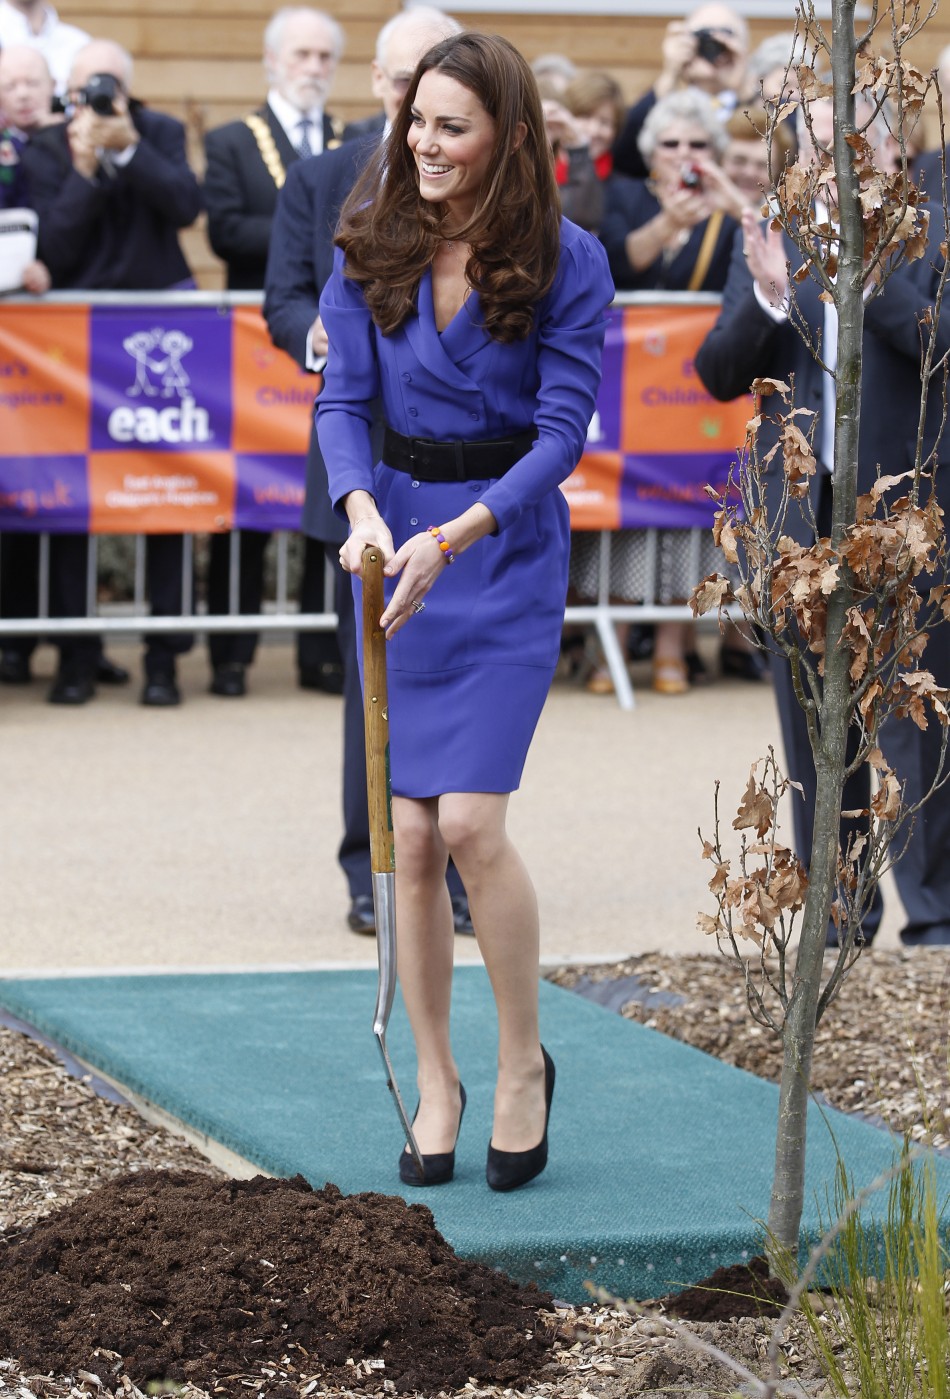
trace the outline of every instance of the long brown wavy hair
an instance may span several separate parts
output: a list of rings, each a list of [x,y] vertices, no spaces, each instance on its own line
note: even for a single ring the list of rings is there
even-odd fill
[[[552,158],[535,80],[525,60],[506,39],[467,31],[444,40],[426,52],[416,69],[389,136],[345,203],[336,241],[346,255],[346,274],[361,286],[374,320],[384,335],[393,334],[415,311],[420,280],[443,238],[444,206],[422,199],[415,160],[407,141],[417,89],[423,75],[434,68],[457,81],[476,96],[495,123],[495,140],[488,173],[475,212],[463,228],[452,231],[452,238],[471,245],[465,277],[480,297],[484,327],[493,339],[507,343],[526,338],[532,328],[535,306],[553,284],[560,250],[559,203]],[[524,139],[518,144],[518,123],[527,127]]]

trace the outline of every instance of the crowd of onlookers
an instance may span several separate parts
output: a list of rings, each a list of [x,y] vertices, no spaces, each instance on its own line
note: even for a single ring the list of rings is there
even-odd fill
[[[286,173],[296,163],[384,129],[388,84],[409,82],[381,43],[372,62],[371,85],[383,111],[346,127],[326,109],[345,34],[333,17],[308,7],[278,10],[264,31],[265,100],[256,111],[207,133],[203,185],[188,165],[184,126],[134,99],[133,59],[121,46],[64,24],[45,0],[0,0],[0,206],[34,208],[39,219],[36,257],[22,274],[25,290],[178,290],[194,285],[178,238],[204,208],[211,247],[225,264],[231,289],[264,288],[272,224]],[[544,55],[535,61],[565,214],[602,238],[618,290],[722,291],[744,211],[759,210],[778,172],[795,150],[795,119],[780,121],[766,141],[770,110],[796,92],[797,41],[791,27],[751,49],[747,24],[728,4],[708,3],[667,26],[656,80],[632,105],[610,72],[578,69],[566,55]],[[689,531],[666,530],[648,544],[645,530],[620,530],[612,538],[609,591],[615,601],[683,602],[698,578],[718,567],[710,535],[698,552]],[[708,677],[689,624],[668,623],[624,630],[630,656],[653,656],[653,684],[660,693],[678,694]],[[100,638],[79,635],[59,640],[60,662],[50,701],[77,705],[91,698],[98,683],[120,683],[129,676],[106,657]],[[49,603],[52,616],[80,615],[87,605],[88,539],[79,535],[56,535],[49,542]],[[37,538],[7,533],[0,543],[0,608],[5,616],[36,616],[38,583]],[[146,552],[147,590],[155,614],[179,614],[187,594],[181,535],[150,536]],[[178,704],[176,657],[193,643],[189,634],[150,635],[145,643],[143,703]],[[224,632],[210,638],[211,690],[223,696],[243,695],[257,637]],[[297,652],[299,682],[310,689],[340,690],[340,660],[333,635],[301,632]],[[261,610],[267,534],[241,531],[239,611]],[[212,536],[205,584],[209,613],[229,611],[231,537]],[[596,535],[575,534],[570,581],[575,598],[595,597],[600,559]],[[758,650],[734,627],[724,638],[718,663],[724,673],[755,681],[765,674]],[[581,676],[593,692],[609,693],[613,686],[585,636],[565,637],[565,669]],[[327,609],[323,543],[307,535],[300,606],[308,612]],[[0,683],[27,683],[35,638],[1,637]],[[313,345],[311,368],[319,368],[319,345]]]
[[[184,125],[134,99],[133,58],[118,45],[62,24],[46,0],[0,0],[0,207],[33,209],[38,221],[36,255],[21,274],[25,290],[176,290],[194,285],[178,238],[204,208],[210,245],[226,266],[229,289],[264,289],[264,316],[275,344],[315,374],[328,353],[318,302],[332,261],[335,214],[397,113],[421,54],[460,26],[442,11],[420,5],[401,11],[380,30],[369,73],[378,113],[345,127],[326,108],[345,36],[333,17],[311,8],[279,9],[263,33],[266,94],[259,108],[206,134],[203,186],[188,165]],[[825,97],[801,98],[797,73],[814,61],[789,27],[751,50],[746,22],[731,6],[713,0],[667,26],[657,78],[632,105],[609,71],[579,71],[566,55],[545,55],[534,62],[565,213],[601,238],[619,291],[722,292],[722,307],[695,357],[696,376],[714,399],[738,399],[759,374],[791,383],[794,410],[817,411],[816,470],[807,483],[808,507],[783,523],[803,546],[830,528],[834,473],[836,312],[811,279],[792,288],[788,272],[799,250],[762,212],[781,170],[796,153],[807,163],[834,140],[833,110]],[[903,471],[916,453],[921,402],[918,324],[938,323],[936,279],[946,254],[940,208],[944,151],[899,150],[886,114],[860,95],[863,123],[879,166],[896,168],[905,157],[933,201],[926,259],[898,266],[881,294],[866,297],[859,482],[868,491],[877,471]],[[352,596],[337,557],[343,526],[330,510],[318,444],[311,435],[300,607],[307,612],[337,611],[339,634],[301,633],[296,649],[300,685],[344,694],[344,838],[338,854],[350,888],[349,926],[358,933],[374,931]],[[701,576],[721,567],[710,537],[672,529],[611,534],[609,595],[617,601],[682,603]],[[907,921],[904,944],[950,945],[950,787],[942,787],[919,819],[896,874]],[[253,616],[263,603],[266,534],[247,530],[210,538],[206,585],[208,613],[231,611],[233,546],[240,550],[239,612]],[[654,688],[663,695],[682,694],[706,675],[689,625],[664,621],[653,629],[627,628],[628,654],[652,659]],[[770,657],[789,769],[805,796],[794,808],[797,849],[811,851],[814,775],[810,737],[787,664]],[[49,699],[81,705],[102,685],[130,680],[93,635],[61,636],[59,666]],[[923,733],[907,718],[890,726],[881,741],[912,806],[925,797],[943,758],[937,724]],[[50,616],[84,615],[90,570],[88,538],[61,533],[48,541],[48,603]],[[35,536],[10,532],[0,539],[0,617],[37,617],[39,544]],[[190,592],[182,536],[154,534],[147,541],[144,571],[153,614],[182,616]],[[147,634],[141,700],[156,707],[178,704],[176,657],[192,645],[190,634]],[[258,638],[227,631],[209,641],[213,694],[241,697]],[[938,395],[927,408],[923,430],[929,477],[945,512],[950,456]],[[723,636],[718,666],[728,675],[761,681],[766,669],[751,637],[734,628]],[[579,599],[597,596],[601,563],[596,538],[578,531],[572,540],[571,587]],[[28,684],[34,637],[0,636],[0,683]],[[588,637],[566,635],[563,662],[596,692],[610,693],[611,679],[587,652]],[[929,642],[926,660],[940,685],[950,684],[950,632],[943,626]],[[843,803],[852,819],[870,806],[867,763],[856,765]],[[449,888],[457,931],[472,931],[464,890],[450,867]],[[834,228],[834,211],[816,201],[809,213],[819,228]],[[950,356],[947,317],[937,327],[937,355]],[[862,922],[869,940],[880,916],[879,895]],[[765,495],[783,492],[780,470],[764,476]],[[940,57],[942,88],[950,91],[949,49]],[[335,571],[335,596],[325,598],[326,560]]]

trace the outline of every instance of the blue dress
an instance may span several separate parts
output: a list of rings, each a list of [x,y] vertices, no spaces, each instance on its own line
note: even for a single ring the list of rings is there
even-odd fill
[[[560,265],[553,288],[538,306],[534,328],[526,340],[507,345],[493,341],[480,324],[479,299],[473,292],[441,335],[436,328],[430,270],[421,278],[417,312],[394,334],[385,337],[375,327],[359,286],[344,276],[341,252],[319,303],[331,350],[317,410],[317,428],[335,508],[353,488],[373,493],[397,548],[418,531],[446,522],[481,500],[492,512],[499,527],[445,567],[427,596],[425,612],[413,617],[388,644],[390,751],[393,792],[420,799],[454,791],[510,792],[518,787],[527,751],[557,663],[567,584],[570,512],[559,488],[582,456],[600,379],[601,355],[613,287],[604,250],[595,238],[562,219]],[[539,436],[528,453],[501,478],[451,483],[425,483],[374,461],[370,441],[373,401],[380,397],[388,425],[404,435],[437,440],[506,438],[536,426]],[[388,599],[397,580],[387,580]]]

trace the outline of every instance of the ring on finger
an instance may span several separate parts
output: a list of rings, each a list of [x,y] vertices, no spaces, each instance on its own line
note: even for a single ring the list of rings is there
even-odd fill
[[[426,603],[417,599],[412,601],[410,605],[414,614],[418,614],[425,610]]]

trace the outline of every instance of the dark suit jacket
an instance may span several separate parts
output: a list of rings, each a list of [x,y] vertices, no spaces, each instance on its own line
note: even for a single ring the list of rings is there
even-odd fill
[[[613,170],[632,178],[645,179],[649,172],[639,148],[638,138],[647,116],[658,101],[652,87],[632,106],[628,109],[625,120],[615,140],[613,151]]]
[[[858,463],[858,490],[867,493],[879,465],[885,474],[899,474],[913,465],[921,393],[919,315],[932,301],[937,277],[933,245],[929,256],[896,272],[866,307]],[[794,382],[794,405],[821,409],[822,373],[792,322],[776,323],[757,305],[739,234],[719,317],[697,354],[694,365],[704,385],[718,399],[730,399],[746,391],[757,374]],[[950,922],[950,884],[946,854],[950,840],[950,791],[944,786],[916,820],[913,838],[894,871],[911,930]],[[794,693],[788,666],[775,660],[772,669],[789,774],[803,785],[805,800],[792,805],[797,850],[806,860],[812,849],[816,784],[814,763],[805,720]],[[881,744],[905,788],[909,805],[923,799],[938,769],[940,736],[933,718],[923,733],[908,719],[884,726]],[[817,286],[809,279],[798,287],[798,313],[820,347],[825,314]],[[950,683],[950,638],[946,624],[935,628],[923,660],[942,686]],[[867,768],[860,768],[847,783],[842,804],[847,811],[867,808],[870,792]],[[936,479],[937,499],[946,513],[950,504],[950,444],[945,435],[938,449]],[[810,479],[810,500],[823,532],[830,529],[828,476],[815,476]],[[773,521],[783,488],[782,466],[778,452],[765,475],[766,504]],[[815,541],[798,502],[791,503],[784,530],[804,546]],[[940,385],[929,392],[925,451],[932,447],[940,424]],[[950,315],[942,315],[936,352],[945,353],[950,342]],[[762,455],[775,443],[775,426],[764,423],[758,438]],[[864,927],[870,936],[880,912],[872,908]],[[843,824],[844,834],[862,828],[849,818]],[[794,267],[801,255],[788,249]]]
[[[278,188],[261,155],[256,137],[242,118],[208,132],[205,142],[206,160],[204,194],[208,215],[208,236],[213,250],[227,265],[227,285],[230,290],[257,290],[263,287],[273,218],[278,196]],[[283,167],[287,171],[299,160],[299,156],[270,107],[266,104],[255,112],[269,125]],[[323,126],[324,150],[337,140],[336,126],[332,118],[325,114]]]
[[[184,126],[173,118],[136,106],[131,115],[142,138],[129,162],[109,175],[101,170],[89,181],[73,168],[65,124],[44,128],[28,142],[23,159],[31,194],[31,203],[39,215],[38,256],[49,267],[54,288],[144,290],[169,288],[191,277],[178,242],[178,230],[192,224],[203,206],[198,181],[186,162]]]
[[[385,113],[381,111],[368,117],[348,123],[344,129],[342,138],[344,142],[362,139],[371,135],[381,139],[385,126]]]
[[[941,218],[942,185],[942,156],[950,178],[950,145],[943,152],[939,148],[920,154],[916,172],[911,172],[914,181],[924,187],[930,197],[932,222]]]
[[[935,265],[941,233],[935,227],[928,256],[893,273],[880,294],[866,304],[859,452],[859,492],[870,489],[878,464],[886,474],[897,474],[912,467],[921,394],[919,317],[933,297],[937,274]],[[695,369],[709,392],[722,401],[745,394],[756,375],[788,380],[794,374],[794,405],[821,411],[823,374],[793,321],[803,321],[816,344],[821,346],[825,308],[819,300],[819,288],[810,278],[798,285],[792,319],[776,324],[758,304],[738,234],[718,319],[695,356]],[[924,452],[933,447],[940,425],[940,388],[932,388],[929,396]],[[781,463],[776,455],[767,474],[767,495],[773,510],[781,487]],[[786,527],[801,542],[812,542],[807,525],[793,506]],[[938,450],[938,491],[950,459],[950,441],[945,433]],[[943,315],[939,329],[938,355],[950,349],[950,316]],[[775,426],[764,423],[759,435],[762,457],[775,441]],[[794,268],[802,259],[789,240],[787,254]]]
[[[308,333],[319,311],[319,296],[333,269],[333,239],[341,208],[363,167],[379,144],[379,133],[353,141],[313,159],[299,162],[288,171],[287,181],[281,191],[273,224],[265,285],[264,315],[273,341],[305,368]],[[307,485],[302,527],[305,534],[324,541],[343,542],[347,528],[331,509],[325,465],[312,430],[308,462]]]

